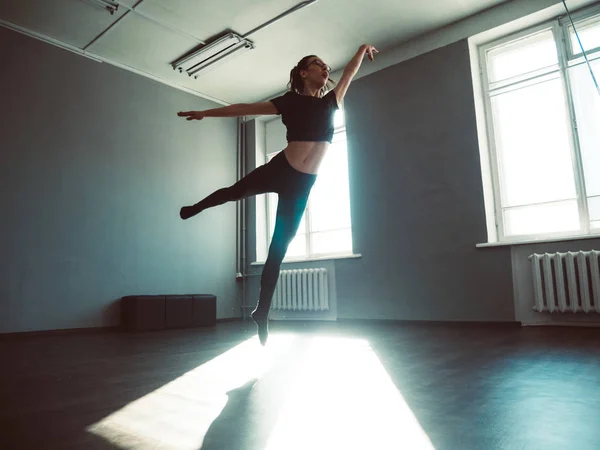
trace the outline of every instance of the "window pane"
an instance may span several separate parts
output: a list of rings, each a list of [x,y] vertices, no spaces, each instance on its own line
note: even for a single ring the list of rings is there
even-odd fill
[[[592,223],[590,225],[592,229],[600,229],[600,221],[593,221],[595,222],[590,222]]]
[[[591,221],[600,221],[600,196],[596,196],[598,197],[594,197],[588,198],[588,206],[589,216]]]
[[[500,47],[489,50],[487,55],[488,63],[489,78],[491,82],[496,82],[548,67],[553,66],[558,64],[557,50],[554,41],[553,35],[551,31],[546,31],[530,37],[518,40]]]
[[[505,235],[509,236],[520,235],[530,235],[559,232],[576,231],[580,229],[578,207],[576,199],[571,201],[559,202],[540,205],[533,205],[508,209],[504,211],[504,217]]]
[[[576,24],[577,33],[586,52],[600,47],[600,21],[598,17],[594,17],[580,22]],[[569,26],[569,33],[572,50],[573,55],[581,54],[581,48],[572,26]]]
[[[274,229],[275,222],[276,216],[276,210],[278,198],[276,194],[269,193],[267,194],[268,200],[268,214],[269,228],[271,234]]]
[[[319,169],[319,174],[311,192],[310,205],[310,228],[312,232],[351,227],[350,211],[348,169],[346,141],[342,140],[332,144],[327,151]]]
[[[296,258],[306,256],[306,234],[297,234],[294,238],[290,244],[288,248],[284,259]]]
[[[350,229],[343,229],[341,230],[336,230],[324,232],[314,233],[311,234],[311,253],[316,254],[329,254],[346,252],[351,253],[352,251],[352,234]]]
[[[342,107],[341,107],[335,112],[334,117],[334,128],[339,128],[344,126],[344,115]]]
[[[271,234],[273,233],[276,220],[276,210],[277,206],[278,198],[277,194],[269,193],[267,194],[268,200],[268,207],[269,233]]]
[[[578,132],[587,196],[593,196],[600,195],[600,126],[600,97],[593,83],[591,75],[585,64],[569,69],[578,128]],[[600,59],[592,63],[592,68],[600,79]]]
[[[552,80],[492,97],[497,158],[500,174],[500,184],[502,207],[533,204],[575,198],[576,192],[572,167],[568,123],[568,116],[560,78]]]

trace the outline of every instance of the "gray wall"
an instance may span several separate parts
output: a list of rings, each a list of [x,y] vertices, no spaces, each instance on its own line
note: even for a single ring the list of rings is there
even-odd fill
[[[347,126],[354,251],[363,255],[362,259],[336,262],[339,318],[418,320],[513,321],[514,317],[510,248],[476,249],[475,244],[487,241],[481,175],[468,46],[464,40],[358,79],[350,86],[345,102]]]
[[[87,59],[0,27],[0,53],[3,62],[0,74],[0,183],[0,248],[0,332],[107,326],[118,323],[118,300],[122,295],[168,293],[212,293],[218,296],[218,317],[239,317],[239,294],[235,279],[236,235],[235,204],[223,205],[185,223],[178,216],[180,205],[192,203],[218,188],[236,181],[236,119],[216,119],[190,123],[176,116],[178,110],[211,108],[217,105],[112,66]]]

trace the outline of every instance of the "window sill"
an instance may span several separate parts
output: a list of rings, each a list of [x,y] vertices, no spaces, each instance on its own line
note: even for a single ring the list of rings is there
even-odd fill
[[[340,255],[334,255],[330,256],[314,257],[303,259],[296,259],[284,260],[281,264],[294,263],[311,262],[344,259],[355,259],[362,258],[362,254],[344,254]],[[261,266],[265,264],[265,261],[257,261],[250,264],[252,266]]]
[[[507,246],[528,245],[545,243],[562,242],[579,240],[594,239],[600,239],[600,234],[593,234],[589,235],[571,236],[566,237],[566,236],[561,237],[549,238],[532,239],[519,241],[510,241],[496,242],[482,243],[476,244],[476,248],[500,247]]]

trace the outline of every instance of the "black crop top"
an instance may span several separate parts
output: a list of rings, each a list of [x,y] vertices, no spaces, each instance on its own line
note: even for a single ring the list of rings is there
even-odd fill
[[[270,100],[275,106],[278,112],[282,117],[282,121],[286,127],[287,131],[286,137],[288,142],[295,141],[327,141],[331,143],[334,130],[334,112],[339,109],[334,91],[332,90],[322,97],[316,97],[303,95],[290,91],[279,97]]]

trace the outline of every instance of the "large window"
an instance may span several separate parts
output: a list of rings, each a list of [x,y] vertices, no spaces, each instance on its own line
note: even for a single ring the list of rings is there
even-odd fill
[[[284,261],[343,255],[348,255],[352,253],[352,237],[351,226],[347,152],[345,124],[343,111],[342,107],[335,114],[335,131],[333,140],[319,169],[319,174],[310,194],[309,201],[296,236],[289,247]],[[267,246],[270,242],[275,224],[278,197],[277,194],[267,194],[266,206],[267,210]],[[276,152],[267,155],[267,161],[275,156]]]
[[[600,234],[600,96],[596,88],[570,21],[566,18],[553,21],[481,46],[479,55],[483,84],[497,232],[500,241],[509,241]],[[600,11],[596,9],[574,16],[576,28],[596,76],[600,82]]]

